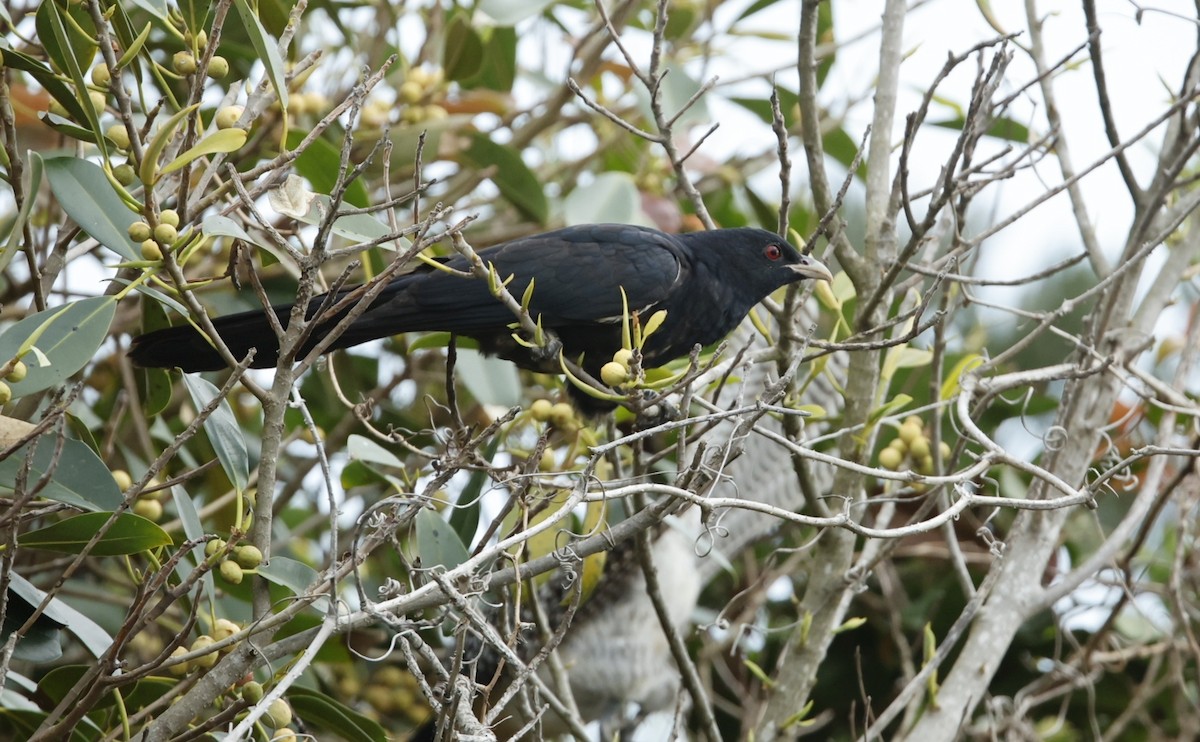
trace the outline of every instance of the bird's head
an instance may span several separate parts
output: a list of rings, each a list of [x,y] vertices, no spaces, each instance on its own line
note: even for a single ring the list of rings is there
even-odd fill
[[[778,235],[763,229],[749,228],[735,228],[685,234],[686,239],[698,248],[694,253],[703,261],[709,263],[723,276],[738,276],[738,285],[754,293],[756,302],[778,288],[808,278],[832,282],[833,276],[829,269],[813,257],[801,254],[795,247]]]

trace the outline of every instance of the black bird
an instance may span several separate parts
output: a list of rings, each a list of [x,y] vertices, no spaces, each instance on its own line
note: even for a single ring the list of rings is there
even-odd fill
[[[777,288],[808,278],[831,280],[830,270],[771,232],[747,227],[674,235],[639,226],[605,224],[570,227],[511,241],[478,251],[483,262],[493,264],[501,278],[514,277],[507,288],[519,301],[531,279],[535,281],[529,308],[532,317],[559,337],[566,357],[578,361],[593,377],[621,346],[622,287],[630,308],[645,321],[657,310],[666,310],[666,319],[643,347],[643,366],[656,367],[689,353],[696,344],[706,345],[721,339],[743,320],[751,308]],[[486,282],[427,267],[394,278],[370,306],[328,348],[333,351],[408,331],[445,331],[476,339],[483,350],[535,371],[560,372],[559,360],[517,344],[512,338],[514,315],[491,294]],[[152,332],[135,338],[129,356],[141,367],[178,367],[186,372],[218,370],[227,365],[204,336],[189,325]],[[258,349],[252,367],[274,367],[278,361],[278,340],[264,311],[256,310],[214,319],[214,326],[235,357],[242,358],[252,348]],[[344,315],[322,318],[297,357],[303,357]],[[460,271],[470,270],[465,258],[455,255],[442,261]],[[276,305],[272,309],[285,325],[292,305]],[[310,320],[326,300],[319,295],[309,303]]]

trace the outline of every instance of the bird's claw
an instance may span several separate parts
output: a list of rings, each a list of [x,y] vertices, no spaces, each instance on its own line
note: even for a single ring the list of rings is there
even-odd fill
[[[680,419],[681,411],[664,396],[648,390],[643,392],[642,404],[638,410],[634,426],[635,430],[647,430],[662,424]]]
[[[539,364],[543,363],[552,362],[556,363],[564,346],[561,341],[554,332],[543,330],[543,336],[544,342],[539,346],[535,347],[530,350],[530,354],[535,362]]]

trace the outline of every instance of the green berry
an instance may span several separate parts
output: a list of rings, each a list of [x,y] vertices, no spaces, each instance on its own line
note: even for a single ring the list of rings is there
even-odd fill
[[[220,576],[231,584],[236,585],[241,583],[244,575],[242,567],[235,561],[227,559],[221,562],[219,568]]]
[[[209,77],[216,79],[225,77],[229,72],[229,63],[225,58],[219,55],[214,55],[210,60],[207,73]]]
[[[113,168],[113,174],[118,183],[124,186],[128,186],[132,184],[136,181],[137,175],[136,170],[128,163],[124,163]]]
[[[158,243],[153,239],[147,239],[142,242],[141,247],[141,254],[144,259],[150,261],[161,261],[164,256],[161,248]]]
[[[197,64],[195,58],[190,51],[181,51],[174,54],[172,61],[173,68],[178,74],[185,75],[189,75],[195,72],[197,68]]]
[[[532,418],[536,421],[541,422],[545,422],[549,420],[554,405],[548,399],[536,399],[530,406],[529,411]]]
[[[629,372],[627,367],[615,361],[612,361],[603,365],[600,372],[601,380],[606,384],[613,387],[618,386],[626,382],[629,377]]]
[[[266,714],[270,724],[277,729],[290,725],[292,718],[292,711],[289,705],[281,698],[277,698],[268,707]]]
[[[218,110],[214,118],[215,124],[218,129],[227,129],[235,126],[243,113],[245,107],[238,105],[226,106]]]
[[[879,463],[881,467],[893,471],[898,470],[903,460],[903,455],[894,448],[889,447],[883,449],[879,455]]]
[[[14,383],[18,383],[22,381],[26,378],[28,371],[28,367],[23,362],[18,360],[13,365],[12,369],[5,378],[6,380]]]
[[[130,146],[130,138],[126,127],[122,124],[114,124],[105,131],[105,137],[109,140],[119,149],[124,150],[128,150]]]
[[[139,498],[133,505],[131,509],[134,514],[155,522],[159,521],[163,515],[163,507],[162,503],[154,499],[145,499]]]
[[[574,421],[574,411],[570,404],[564,402],[554,403],[550,411],[549,418],[549,422],[557,427],[564,428],[570,426]]]
[[[238,565],[243,568],[250,569],[257,568],[263,562],[263,555],[260,549],[255,546],[246,544],[236,547],[234,551],[234,557]]]
[[[243,699],[253,704],[261,701],[265,694],[262,684],[256,681],[251,681],[244,684],[241,689],[241,695]]]
[[[99,86],[104,87],[108,85],[111,79],[111,75],[107,63],[101,62],[91,69],[90,77],[93,83]]]
[[[135,242],[144,242],[152,237],[152,231],[149,225],[143,221],[134,221],[127,229],[128,236]]]
[[[178,232],[176,227],[166,223],[160,223],[154,228],[153,233],[154,239],[161,244],[168,245],[174,242],[178,236]]]

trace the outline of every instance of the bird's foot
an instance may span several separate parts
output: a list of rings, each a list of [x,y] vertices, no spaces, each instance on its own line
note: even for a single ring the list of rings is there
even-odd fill
[[[636,416],[634,427],[636,431],[647,430],[665,423],[680,419],[681,411],[664,396],[650,391],[644,391],[641,402],[635,410]]]
[[[561,341],[553,331],[543,329],[543,343],[530,348],[530,355],[537,364],[548,364],[557,367],[559,362],[559,358],[563,345]]]

